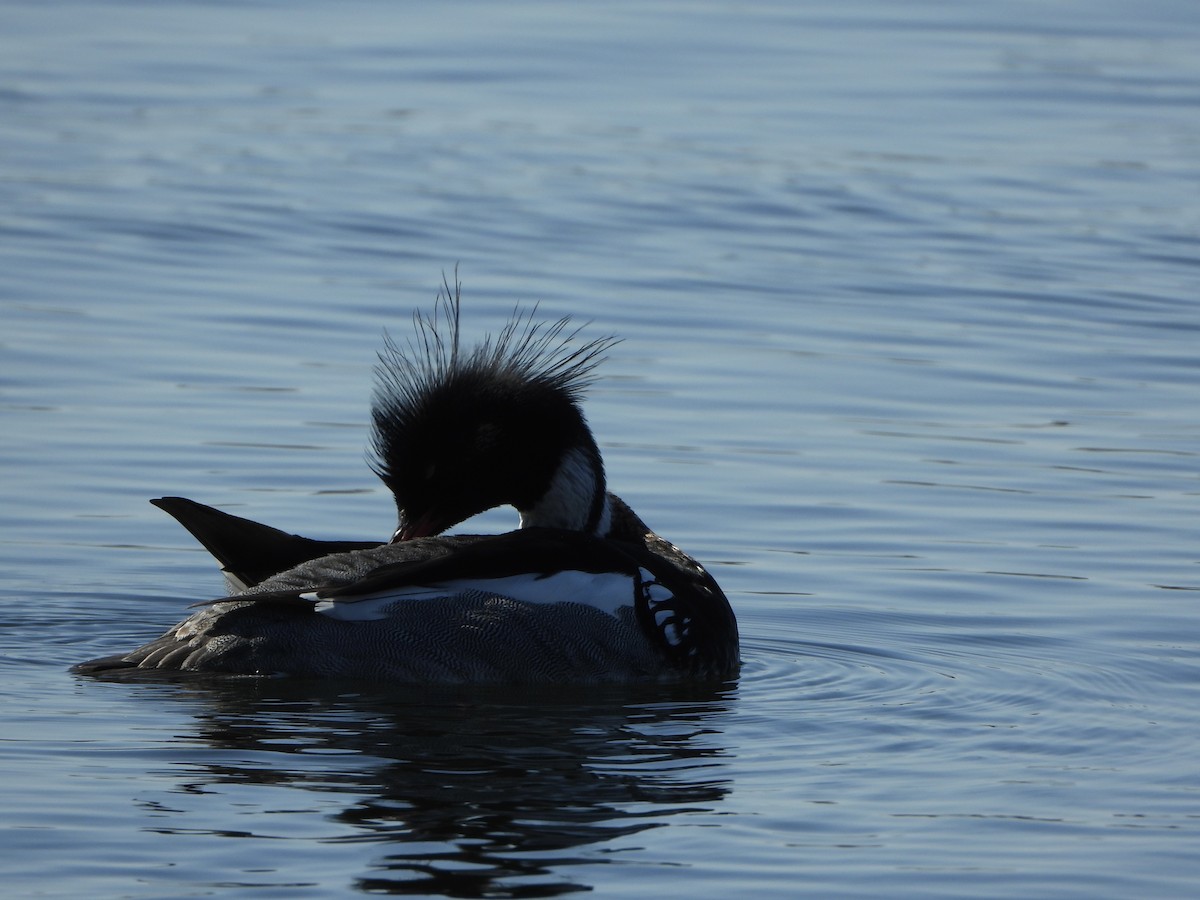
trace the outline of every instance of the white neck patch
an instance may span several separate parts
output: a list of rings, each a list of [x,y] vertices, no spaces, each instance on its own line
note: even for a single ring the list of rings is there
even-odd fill
[[[601,489],[594,462],[579,448],[570,451],[563,460],[555,474],[546,493],[532,509],[520,510],[520,528],[545,527],[582,531],[586,526],[596,492]],[[606,495],[596,535],[606,535],[610,527],[611,513]]]

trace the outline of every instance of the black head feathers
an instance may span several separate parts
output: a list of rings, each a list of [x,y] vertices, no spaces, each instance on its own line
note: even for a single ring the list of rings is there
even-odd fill
[[[506,503],[527,510],[542,497],[563,460],[576,449],[593,461],[602,485],[604,468],[579,406],[583,391],[594,379],[594,370],[618,339],[608,336],[580,342],[580,330],[565,317],[546,324],[535,320],[536,309],[516,311],[500,332],[467,349],[462,346],[460,325],[461,293],[457,280],[453,291],[445,284],[430,315],[414,314],[414,335],[402,346],[386,335],[378,366],[372,410],[371,467],[397,498],[402,530],[413,536],[435,533],[471,515]]]

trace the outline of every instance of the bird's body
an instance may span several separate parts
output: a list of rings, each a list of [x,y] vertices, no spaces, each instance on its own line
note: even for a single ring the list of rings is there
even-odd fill
[[[564,319],[546,328],[518,315],[499,335],[464,355],[458,347],[458,297],[446,295],[445,324],[417,317],[419,341],[403,353],[390,341],[382,357],[373,412],[374,469],[395,496],[400,522],[392,541],[312,541],[177,497],[153,501],[183,523],[218,560],[237,594],[210,603],[138,650],[80,664],[75,671],[92,674],[127,670],[353,678],[409,683],[589,683],[731,678],[738,672],[737,622],[718,584],[696,561],[652,532],[622,500],[607,491],[600,453],[578,405],[580,391],[610,338],[571,348]],[[521,529],[501,535],[441,535],[444,530],[476,513],[507,503],[521,513]]]

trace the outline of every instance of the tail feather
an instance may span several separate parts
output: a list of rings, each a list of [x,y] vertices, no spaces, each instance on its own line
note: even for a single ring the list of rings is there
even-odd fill
[[[201,543],[221,565],[223,571],[237,589],[243,589],[254,586],[272,576],[308,561],[336,553],[379,547],[380,542],[316,540],[289,533],[254,521],[235,516],[185,498],[177,497],[163,497],[149,502],[171,515]]]

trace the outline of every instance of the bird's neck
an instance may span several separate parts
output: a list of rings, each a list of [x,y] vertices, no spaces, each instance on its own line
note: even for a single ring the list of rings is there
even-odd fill
[[[610,498],[607,493],[603,465],[597,447],[591,446],[573,448],[565,455],[544,494],[530,509],[520,509],[520,528],[545,527],[579,531],[599,536],[607,536],[610,528],[612,513]]]

